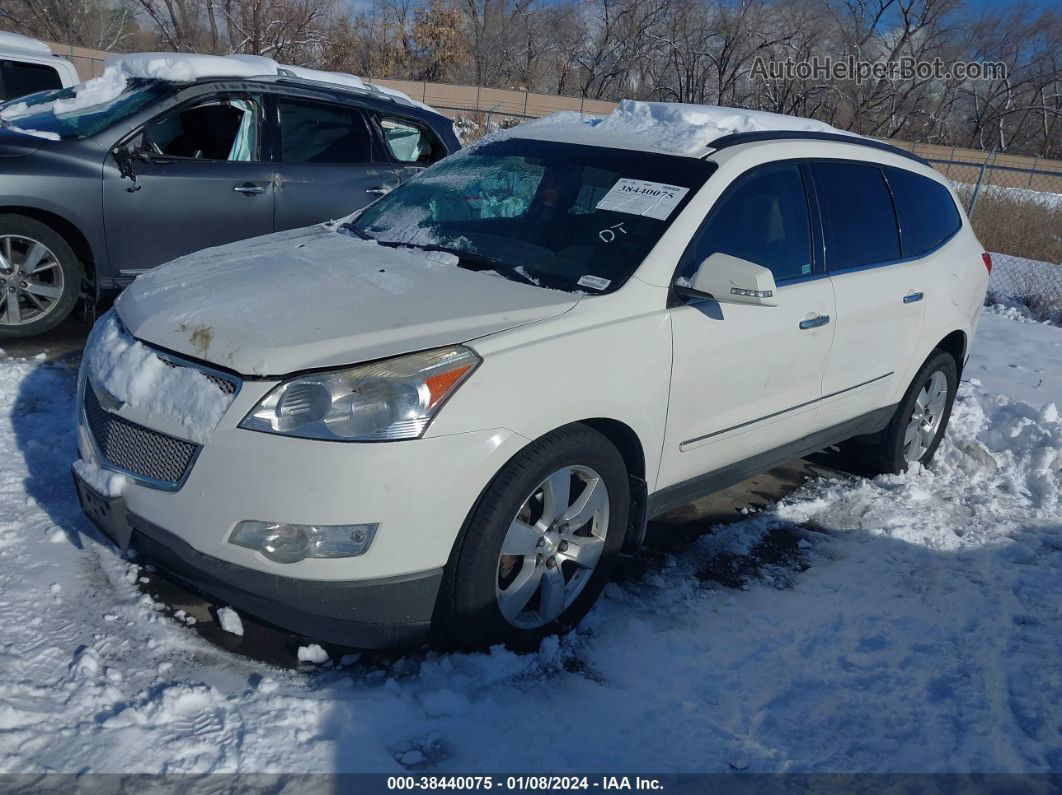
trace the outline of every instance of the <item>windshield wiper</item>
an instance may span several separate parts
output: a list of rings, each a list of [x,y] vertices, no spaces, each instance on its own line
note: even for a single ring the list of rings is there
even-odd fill
[[[451,247],[434,244],[422,244],[384,241],[376,240],[381,245],[391,247],[405,247],[428,251],[436,251],[453,255],[459,259],[459,267],[474,270],[492,270],[513,281],[518,281],[536,286],[540,286],[534,278],[519,268],[486,256]],[[360,234],[358,230],[354,229],[355,234]]]
[[[539,286],[534,278],[519,268],[486,256],[449,247],[436,245],[421,246],[424,250],[433,251],[438,251],[451,254],[458,258],[460,267],[467,267],[471,265],[473,270],[492,270],[514,281],[521,281],[535,286]]]
[[[376,240],[373,238],[359,228],[353,220],[340,226],[340,229],[348,231],[357,237],[363,240]]]

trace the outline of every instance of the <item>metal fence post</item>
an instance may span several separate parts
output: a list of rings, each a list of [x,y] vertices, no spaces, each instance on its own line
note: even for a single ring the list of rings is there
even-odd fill
[[[975,184],[967,214],[972,219],[983,182],[985,174],[989,166],[989,159],[994,158],[995,149],[983,160],[979,173],[978,178]]]

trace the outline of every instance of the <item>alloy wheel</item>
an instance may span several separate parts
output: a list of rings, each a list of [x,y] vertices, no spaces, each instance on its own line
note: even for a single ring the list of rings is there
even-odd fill
[[[919,392],[905,433],[903,447],[905,461],[911,463],[921,460],[931,446],[941,425],[948,399],[948,379],[942,371],[935,371]]]
[[[46,245],[34,239],[19,235],[0,235],[0,325],[17,326],[38,321],[53,311],[59,303],[64,291],[64,275],[58,259]]]
[[[527,496],[511,523],[503,542],[498,564],[496,595],[500,611],[510,624],[521,629],[537,629],[558,618],[576,599],[591,577],[603,554],[609,519],[609,494],[604,481],[598,473],[589,467],[576,465],[562,468],[551,474]]]

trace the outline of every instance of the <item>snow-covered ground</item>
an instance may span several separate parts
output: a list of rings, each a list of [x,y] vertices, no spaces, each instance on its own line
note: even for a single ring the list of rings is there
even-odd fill
[[[213,646],[141,590],[153,575],[118,556],[80,515],[70,483],[74,371],[70,363],[0,357],[0,771],[551,771],[1062,771],[1062,419],[1062,329],[985,315],[969,375],[981,384],[964,383],[935,468],[898,477],[812,480],[780,503],[683,544],[658,544],[630,563],[580,629],[532,654],[417,654],[325,662],[320,647],[304,647],[301,670],[274,668]],[[244,631],[237,616],[224,612],[228,632]]]

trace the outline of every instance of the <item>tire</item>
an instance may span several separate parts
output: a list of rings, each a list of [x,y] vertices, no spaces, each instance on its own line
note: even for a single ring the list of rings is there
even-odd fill
[[[81,292],[84,270],[83,265],[66,240],[49,226],[35,219],[15,214],[0,214],[0,339],[32,337],[52,329],[68,317],[74,308]],[[15,271],[31,260],[35,271],[29,274]]]
[[[916,462],[926,466],[930,463],[945,433],[958,387],[959,375],[956,359],[947,352],[935,350],[917,372],[888,425],[873,441],[854,440],[843,447],[854,471],[869,476],[900,473]],[[927,430],[921,434],[917,444],[908,449],[908,444],[913,438],[908,436],[920,397],[924,400],[923,390],[935,395],[934,385],[940,384],[940,377],[946,385],[946,393],[936,412],[924,414],[932,423],[932,434]]]
[[[433,622],[434,642],[445,647],[481,649],[501,642],[516,650],[534,649],[548,635],[566,632],[578,623],[597,600],[619,555],[626,527],[630,500],[628,475],[622,456],[607,438],[586,426],[572,425],[551,433],[525,448],[506,464],[483,493],[460,534],[446,568]],[[559,509],[565,481],[570,489],[566,507]],[[575,513],[585,498],[587,505],[582,516]],[[574,515],[574,522],[555,521]],[[581,556],[590,567],[574,562]],[[503,545],[514,554],[502,555]],[[590,520],[576,526],[586,516]]]

